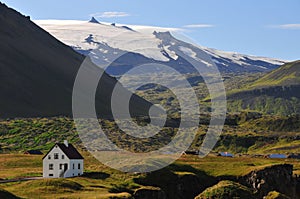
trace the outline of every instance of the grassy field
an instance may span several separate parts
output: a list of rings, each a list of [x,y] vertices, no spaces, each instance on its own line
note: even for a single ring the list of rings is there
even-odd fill
[[[236,179],[254,170],[262,169],[268,166],[287,163],[294,165],[294,173],[300,175],[300,160],[255,158],[255,154],[264,155],[274,153],[299,153],[300,149],[299,116],[282,117],[276,116],[263,116],[255,112],[241,112],[243,113],[229,115],[227,123],[224,127],[223,133],[215,147],[213,152],[227,151],[235,154],[236,158],[229,158],[217,157],[212,154],[205,158],[201,159],[196,156],[184,155],[173,164],[162,170],[145,174],[130,174],[111,169],[100,163],[86,151],[80,151],[85,159],[85,175],[77,178],[61,179],[44,179],[6,183],[0,183],[0,198],[3,198],[1,194],[7,191],[21,198],[33,199],[38,198],[130,198],[134,191],[145,186],[160,187],[166,192],[171,193],[176,189],[177,183],[184,179],[188,182],[193,182],[194,177],[200,180],[204,187],[200,189],[211,187],[221,181]],[[81,150],[82,146],[71,119],[60,117],[62,118],[41,118],[6,120],[0,121],[0,180],[15,179],[29,177],[42,177],[42,156],[23,155],[24,151],[31,149],[39,149],[46,153],[52,147],[55,142],[61,142],[67,139]],[[109,137],[125,149],[131,149],[126,141],[127,137],[116,130],[114,124],[109,121],[102,121],[102,125],[112,132]],[[202,124],[190,150],[197,150],[202,143],[208,125]],[[172,136],[173,131],[170,127],[161,137]],[[198,184],[192,190],[198,189]],[[167,197],[174,199],[173,195]],[[193,186],[188,183],[188,187]]]
[[[125,196],[130,194],[126,193],[110,193],[114,188],[120,186],[125,183],[130,188],[134,187],[135,188],[140,187],[131,181],[136,175],[127,174],[108,168],[101,164],[87,153],[83,152],[85,159],[85,176],[81,177],[65,179],[57,179],[49,180],[45,179],[39,180],[33,180],[21,182],[4,183],[0,185],[0,187],[22,198],[97,198],[108,198],[114,196]],[[0,179],[11,179],[31,176],[42,176],[42,156],[37,156],[14,154],[2,154],[0,157]]]
[[[130,196],[134,190],[143,186],[136,183],[139,179],[145,178],[148,174],[127,174],[109,168],[103,165],[96,160],[87,152],[83,152],[85,159],[85,176],[65,179],[50,179],[33,180],[20,182],[4,183],[0,184],[0,188],[10,192],[21,198],[111,198],[125,198]],[[296,160],[265,159],[263,158],[233,158],[215,157],[211,156],[201,159],[196,156],[184,155],[175,163],[164,169],[164,173],[171,173],[175,175],[195,174],[201,178],[201,175],[209,176],[213,178],[226,177],[236,177],[244,175],[255,169],[260,169],[271,165],[287,163],[294,165],[294,173],[300,174],[300,161]],[[0,179],[10,179],[31,176],[42,176],[42,156],[35,156],[16,154],[2,154],[0,157]],[[165,181],[169,180],[166,176],[161,176]],[[157,180],[162,180],[153,178],[153,182]]]
[[[198,170],[205,171],[208,175],[216,177],[225,176],[242,176],[254,170],[263,168],[271,165],[282,164],[294,164],[294,173],[300,173],[300,160],[282,159],[275,159],[261,158],[239,157],[235,158],[217,157],[211,157],[211,156],[201,159],[197,157],[189,156],[185,156],[187,157],[183,157],[176,162],[176,164],[189,165]]]

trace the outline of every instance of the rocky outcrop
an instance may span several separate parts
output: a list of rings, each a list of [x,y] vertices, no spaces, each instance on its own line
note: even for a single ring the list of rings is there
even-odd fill
[[[203,184],[202,186],[200,180],[195,174],[191,173],[178,173],[178,177],[176,189],[177,189],[179,198],[191,198],[199,194],[199,190],[200,188],[203,189]]]
[[[95,17],[91,17],[93,18],[88,22],[93,23],[100,24],[100,23]]]
[[[134,197],[134,199],[166,199],[166,196],[164,191],[157,187],[143,187],[136,190],[133,195]]]
[[[276,165],[253,171],[248,174],[240,179],[240,183],[252,189],[257,198],[262,198],[270,193],[268,192],[276,191],[284,194],[292,198],[297,198],[296,187],[296,180],[293,176],[293,165],[285,164],[283,165]]]
[[[198,171],[197,174],[190,172],[172,172],[166,169],[162,169],[164,170],[157,171],[149,174],[143,178],[136,179],[136,183],[141,184],[145,186],[150,186],[159,187],[166,193],[166,198],[175,199],[193,199],[208,187],[213,185],[217,183],[212,177],[208,176],[204,173]]]
[[[166,168],[155,172],[149,173],[143,178],[139,178],[135,179],[135,182],[144,186],[159,187],[165,194],[165,199],[193,199],[196,197],[200,199],[213,198],[232,198],[237,197],[250,199],[251,198],[259,199],[268,198],[290,198],[295,199],[300,198],[300,179],[293,175],[293,165],[285,164],[281,165],[276,165],[260,168],[252,171],[246,175],[241,177],[232,177],[228,176],[220,177],[217,179],[210,176],[198,170],[194,170],[189,167],[172,169],[182,171],[172,172]],[[143,189],[135,193],[140,198],[157,198],[156,192],[152,190],[145,190]],[[189,170],[189,172],[183,172],[183,170]]]

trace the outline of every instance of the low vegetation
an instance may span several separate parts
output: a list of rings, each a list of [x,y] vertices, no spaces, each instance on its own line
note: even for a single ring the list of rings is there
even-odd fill
[[[248,112],[246,111],[238,114],[229,114],[226,121],[223,132],[214,150],[215,152],[222,151],[226,151],[234,153],[260,154],[279,153],[298,153],[300,146],[300,115],[282,116],[277,116],[263,115],[257,112]],[[63,142],[63,140],[67,140],[81,148],[83,147],[72,120],[64,117],[56,118],[36,118],[26,119],[4,120],[0,121],[0,153],[23,153],[27,150],[37,149],[46,152],[57,142]],[[169,143],[176,133],[179,120],[175,119],[169,122],[169,127],[165,127],[158,135],[148,139],[137,139],[119,130],[115,122],[104,120],[100,122],[110,140],[120,147],[133,152],[145,152],[155,150]],[[190,149],[197,150],[201,145],[205,135],[209,121],[209,115],[201,117],[202,123]]]
[[[244,198],[250,199],[254,199],[252,192],[246,187],[234,182],[230,181],[220,181],[218,184],[211,187],[207,189],[194,199],[212,199],[210,198],[217,199],[230,199],[234,198],[239,199],[246,199]]]
[[[269,192],[269,194],[264,198],[267,199],[289,199],[289,197],[285,196],[285,195],[280,193],[276,191],[271,191],[273,192]]]
[[[263,158],[241,158],[230,158],[210,156],[202,159],[192,155],[185,155],[173,164],[166,168],[161,170],[146,174],[127,174],[109,168],[100,163],[92,157],[88,152],[81,151],[85,158],[85,175],[81,177],[62,179],[42,179],[5,183],[0,183],[0,188],[21,198],[28,198],[32,199],[39,198],[111,198],[130,198],[137,189],[144,187],[159,187],[170,198],[180,198],[179,196],[184,193],[189,198],[198,195],[210,186],[214,186],[221,180],[236,179],[241,176],[245,175],[254,170],[262,169],[267,166],[286,163],[294,165],[294,173],[300,173],[300,162],[296,160],[267,159]],[[33,171],[37,172],[37,176],[42,176],[41,160],[42,156],[37,156],[10,154],[0,155],[0,177],[2,180],[15,178],[17,172],[21,176],[25,176]],[[243,186],[237,186],[232,190],[236,189],[241,190]],[[10,167],[17,162],[20,163],[14,167]],[[232,187],[223,185],[224,181],[221,187]],[[25,162],[33,162],[31,165]],[[179,184],[181,188],[178,189]],[[233,183],[233,186],[237,185]]]

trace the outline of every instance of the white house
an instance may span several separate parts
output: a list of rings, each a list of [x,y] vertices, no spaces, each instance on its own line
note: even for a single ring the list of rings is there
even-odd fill
[[[84,164],[83,160],[85,160],[72,144],[70,144],[66,141],[64,141],[64,144],[58,143],[54,145],[51,149],[43,158],[43,177],[46,178],[65,178],[70,177],[79,176],[83,174]]]

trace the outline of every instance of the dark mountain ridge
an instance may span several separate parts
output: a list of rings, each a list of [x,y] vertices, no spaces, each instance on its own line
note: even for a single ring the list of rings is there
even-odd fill
[[[30,19],[1,3],[0,4],[0,80],[0,118],[17,117],[45,117],[61,115],[72,116],[72,94],[73,86],[78,70],[82,63],[85,57],[75,51],[70,47],[62,43],[34,23],[30,21]],[[111,117],[110,103],[112,90],[118,81],[104,73],[99,83],[101,87],[98,86],[96,101],[97,112],[100,117]],[[131,98],[132,108],[131,113],[134,115],[146,115],[151,104],[135,95]],[[102,69],[95,66],[100,73]]]

